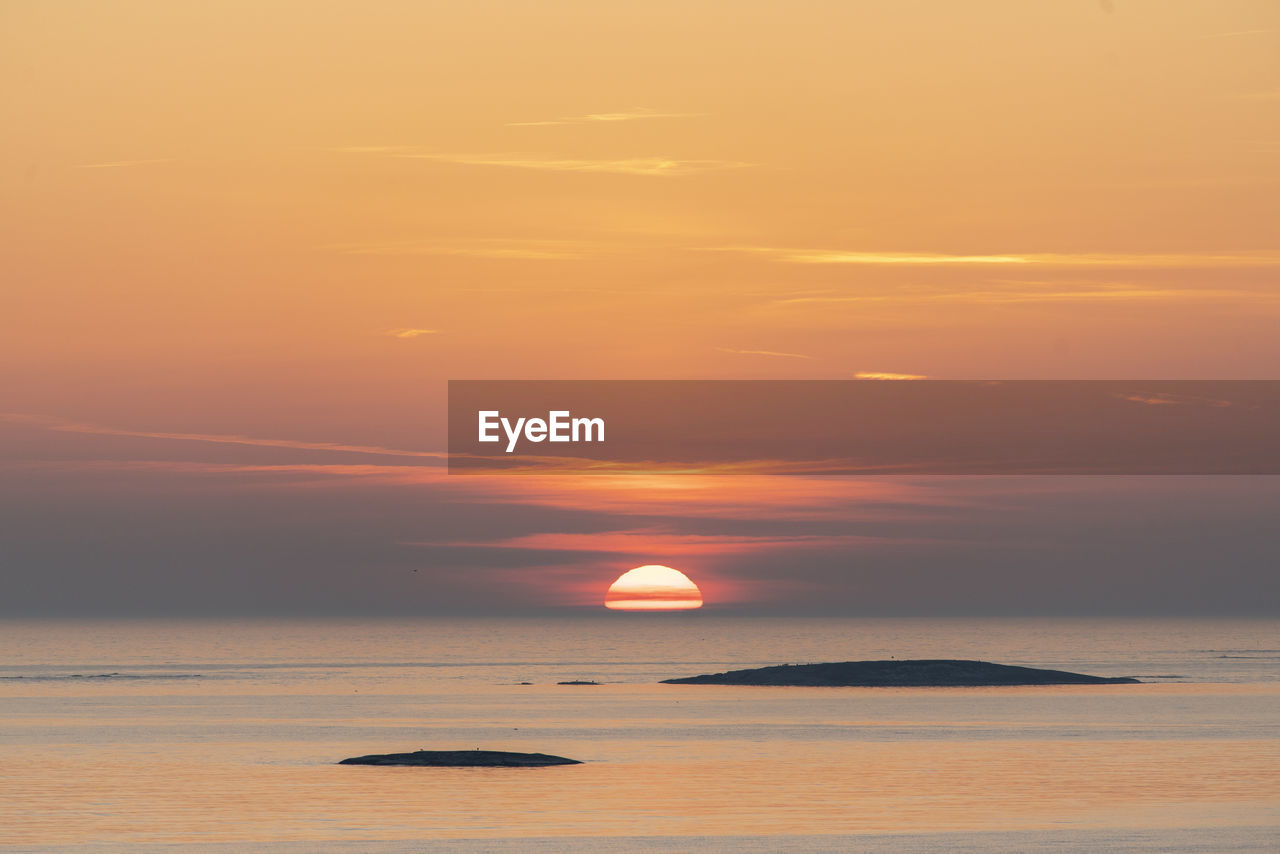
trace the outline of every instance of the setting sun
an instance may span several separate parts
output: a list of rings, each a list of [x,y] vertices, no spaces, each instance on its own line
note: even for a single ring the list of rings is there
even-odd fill
[[[608,609],[633,611],[686,610],[700,608],[703,603],[701,592],[695,583],[680,571],[663,565],[645,565],[633,569],[620,576],[609,588],[604,603]]]

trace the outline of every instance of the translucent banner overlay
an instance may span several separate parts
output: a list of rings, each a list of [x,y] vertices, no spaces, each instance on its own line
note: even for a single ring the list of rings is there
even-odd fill
[[[867,381],[689,381],[449,381],[449,470],[451,474],[796,474],[807,475],[1280,474],[1280,380],[1184,381]]]

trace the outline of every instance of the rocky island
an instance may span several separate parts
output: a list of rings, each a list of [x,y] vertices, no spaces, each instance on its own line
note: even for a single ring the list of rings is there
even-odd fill
[[[538,767],[562,765],[583,764],[578,760],[538,753],[523,753],[475,749],[450,751],[422,750],[406,753],[376,754],[345,759],[336,764],[388,766],[458,767]]]
[[[1062,671],[1007,665],[971,660],[884,660],[782,665],[663,680],[663,683],[774,686],[893,687],[962,687],[1136,683],[1140,680],[1129,677],[1101,677]]]

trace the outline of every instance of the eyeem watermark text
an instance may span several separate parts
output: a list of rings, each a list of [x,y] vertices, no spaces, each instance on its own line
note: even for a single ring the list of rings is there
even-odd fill
[[[479,410],[478,415],[478,441],[485,443],[500,442],[502,437],[498,434],[499,427],[507,438],[506,453],[512,453],[520,438],[537,443],[545,441],[565,443],[594,442],[604,442],[604,418],[573,418],[569,410],[550,410],[546,419],[520,417],[514,420],[501,416],[500,410]]]

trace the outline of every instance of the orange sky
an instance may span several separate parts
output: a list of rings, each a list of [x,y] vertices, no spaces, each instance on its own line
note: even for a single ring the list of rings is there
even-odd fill
[[[1280,6],[1268,0],[1056,0],[1052,2],[513,2],[10,2],[0,7],[0,98],[7,120],[0,146],[0,249],[5,300],[0,317],[0,411],[94,426],[98,433],[47,430],[52,422],[8,421],[7,458],[207,461],[172,433],[434,452],[442,450],[447,378],[847,378],[866,371],[948,378],[1274,378],[1280,361]],[[302,464],[306,448],[240,444],[236,464]],[[522,528],[497,538],[552,535]],[[324,461],[362,462],[356,450]]]
[[[1049,2],[974,3],[465,3],[6,3],[3,47],[5,254],[11,300],[0,348],[18,395],[58,414],[78,414],[50,385],[82,390],[106,380],[120,383],[122,415],[148,408],[150,384],[199,386],[202,398],[242,410],[299,381],[313,395],[419,395],[456,376],[847,376],[864,369],[956,377],[1271,377],[1275,372],[1280,203],[1280,9],[1272,2]],[[432,330],[402,339],[388,331]]]

